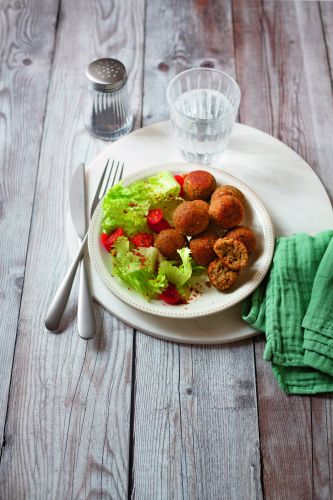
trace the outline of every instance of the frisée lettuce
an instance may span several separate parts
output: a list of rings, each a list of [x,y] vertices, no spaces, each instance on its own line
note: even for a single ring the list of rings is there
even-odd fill
[[[182,264],[178,266],[171,262],[166,260],[162,261],[159,267],[159,274],[164,275],[166,279],[169,283],[173,283],[177,288],[183,286],[191,277],[192,273],[192,269],[190,253],[190,249],[186,247],[178,250],[177,251],[181,258]]]
[[[191,252],[189,248],[185,247],[177,250],[177,253],[180,255],[182,263],[177,266],[175,262],[164,260],[161,263],[159,267],[159,274],[164,275],[167,281],[175,285],[179,293],[186,299],[189,297],[189,286],[191,277],[199,275],[205,270],[205,268],[196,264],[191,257]]]

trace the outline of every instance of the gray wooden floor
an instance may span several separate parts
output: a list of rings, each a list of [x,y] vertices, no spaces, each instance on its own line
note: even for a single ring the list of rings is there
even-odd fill
[[[106,144],[89,136],[82,125],[85,94],[84,67],[94,58],[108,56],[122,59],[130,73],[131,102],[136,114],[136,128],[167,118],[165,87],[178,71],[195,66],[217,67],[235,76],[242,89],[240,121],[265,131],[282,140],[310,163],[333,199],[333,107],[332,84],[333,52],[333,2],[327,1],[203,0],[0,0],[0,308],[0,444],[0,499],[83,499],[87,498],[188,499],[329,499],[333,497],[333,396],[286,397],[278,388],[269,366],[262,359],[264,338],[218,347],[193,347],[162,342],[128,328],[100,308],[96,308],[99,334],[95,340],[85,344],[76,334],[75,297],[73,293],[59,336],[50,334],[42,327],[46,309],[69,262],[64,228],[69,178],[78,162],[89,162]]]

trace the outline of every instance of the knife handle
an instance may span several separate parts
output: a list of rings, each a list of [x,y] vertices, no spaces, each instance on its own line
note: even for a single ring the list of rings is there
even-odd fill
[[[45,320],[45,325],[48,330],[53,331],[58,330],[68,301],[72,286],[76,273],[77,269],[82,257],[87,239],[87,234],[86,234],[76,255],[72,263],[60,285],[49,307]]]
[[[95,336],[96,332],[95,319],[92,295],[91,294],[89,281],[87,273],[86,264],[83,256],[81,263],[80,270],[80,283],[79,287],[78,310],[78,331],[79,335],[82,339],[87,340],[91,339]]]

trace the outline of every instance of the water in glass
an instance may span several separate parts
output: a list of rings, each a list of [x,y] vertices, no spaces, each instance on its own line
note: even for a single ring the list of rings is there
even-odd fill
[[[177,76],[170,84],[168,90],[168,98],[171,119],[178,145],[183,155],[188,161],[206,164],[226,149],[229,137],[237,114],[240,94],[238,86],[231,78],[216,70],[194,69],[185,72]],[[214,70],[214,75],[206,73]]]

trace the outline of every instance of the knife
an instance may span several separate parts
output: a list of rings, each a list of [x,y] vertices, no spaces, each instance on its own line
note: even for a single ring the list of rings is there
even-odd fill
[[[79,244],[81,244],[86,235],[87,227],[86,217],[85,182],[85,169],[84,164],[80,164],[74,172],[70,183],[69,198],[70,213],[74,229],[75,229]],[[93,302],[89,283],[84,255],[83,256],[80,266],[80,278],[78,304],[78,332],[81,338],[87,340],[94,337],[96,330]]]

